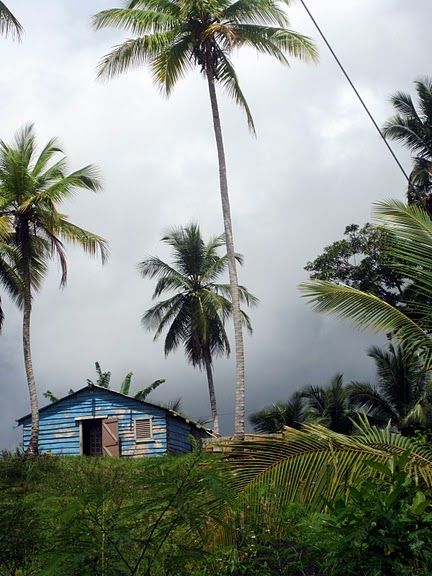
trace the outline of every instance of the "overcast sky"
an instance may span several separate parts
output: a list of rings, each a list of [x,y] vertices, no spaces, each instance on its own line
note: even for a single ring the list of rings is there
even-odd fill
[[[117,387],[127,372],[134,371],[133,389],[140,389],[159,377],[167,381],[151,398],[162,403],[181,396],[188,414],[196,418],[210,415],[205,375],[188,366],[181,350],[165,359],[162,342],[153,343],[152,335],[140,328],[140,316],[151,304],[153,282],[139,278],[135,265],[148,255],[170,256],[159,240],[168,227],[198,221],[205,237],[223,232],[218,186],[217,163],[206,84],[198,71],[179,83],[169,101],[153,86],[145,68],[104,84],[94,80],[98,59],[125,36],[115,31],[92,32],[89,22],[92,13],[118,5],[110,0],[9,0],[8,4],[26,29],[21,45],[2,38],[0,45],[0,90],[1,138],[10,142],[15,131],[27,122],[34,122],[39,143],[44,144],[52,135],[60,138],[72,169],[94,162],[103,174],[104,190],[97,196],[83,191],[63,208],[72,221],[105,237],[110,243],[111,257],[106,267],[70,247],[68,287],[59,291],[59,268],[54,262],[44,285],[34,303],[32,329],[34,370],[41,400],[43,390],[50,389],[59,396],[85,385],[86,378],[94,378],[94,361],[113,373],[112,384]],[[308,277],[302,268],[331,242],[340,238],[347,224],[368,222],[374,200],[404,197],[405,181],[299,3],[289,9],[292,28],[316,39],[321,62],[314,66],[293,61],[290,69],[246,50],[234,58],[241,84],[253,113],[259,137],[251,137],[241,110],[221,95],[221,112],[225,139],[236,248],[246,257],[239,279],[260,299],[260,307],[251,312],[255,335],[246,338],[247,412],[287,397],[302,385],[325,383],[337,372],[343,372],[346,379],[372,379],[375,371],[365,351],[376,339],[334,319],[315,314],[300,297],[297,284]],[[308,4],[381,126],[392,113],[388,97],[397,90],[413,91],[412,80],[430,73],[432,4],[427,0],[308,0]],[[20,313],[5,299],[6,319],[0,339],[0,371],[1,393],[0,447],[15,447],[21,439],[14,420],[30,410],[22,356]],[[223,434],[232,433],[234,396],[234,358],[217,360],[215,374]],[[396,148],[407,170],[411,167],[407,153]]]

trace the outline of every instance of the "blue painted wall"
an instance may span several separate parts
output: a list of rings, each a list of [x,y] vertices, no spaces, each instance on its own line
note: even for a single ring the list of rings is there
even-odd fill
[[[43,409],[40,413],[40,426],[39,449],[42,454],[48,452],[65,455],[77,455],[81,454],[80,439],[80,417],[114,416],[118,418],[118,424],[121,456],[130,457],[138,457],[161,454],[191,451],[190,434],[200,437],[209,436],[204,430],[200,430],[192,423],[188,423],[182,418],[173,416],[166,409],[136,400],[99,387],[87,387]],[[152,418],[152,439],[136,444],[134,420],[146,417]],[[30,438],[31,418],[27,417],[21,421],[23,425],[23,444],[26,449]],[[167,423],[169,423],[169,430],[167,435]]]
[[[168,449],[168,453],[181,453],[191,451],[192,447],[190,438],[191,436],[197,439],[208,437],[205,431],[197,428],[193,423],[189,423],[185,420],[174,416],[168,413],[167,416],[167,427]]]

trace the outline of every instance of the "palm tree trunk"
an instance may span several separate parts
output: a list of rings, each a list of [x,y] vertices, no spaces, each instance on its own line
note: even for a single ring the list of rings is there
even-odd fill
[[[234,244],[228,188],[225,156],[219,112],[213,71],[209,65],[207,69],[207,76],[212,112],[219,164],[219,172],[220,188],[227,254],[228,258],[228,266],[233,312],[235,344],[236,370],[235,405],[235,436],[240,437],[244,436],[245,426],[245,383],[244,350],[238,281],[236,265]]]
[[[31,407],[31,436],[29,444],[27,448],[27,454],[34,455],[38,453],[39,419],[38,401],[32,363],[30,337],[30,323],[32,302],[31,301],[30,255],[29,252],[29,234],[28,225],[26,224],[23,231],[22,245],[24,293],[23,304],[23,344],[24,360]]]
[[[213,424],[213,433],[220,436],[219,423],[215,391],[212,366],[210,353],[208,351],[205,355],[205,362],[208,384],[209,393],[210,401],[211,413]]]

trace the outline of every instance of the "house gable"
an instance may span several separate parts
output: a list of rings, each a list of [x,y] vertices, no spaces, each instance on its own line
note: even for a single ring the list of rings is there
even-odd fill
[[[78,455],[83,453],[82,422],[87,419],[93,419],[118,418],[119,449],[121,456],[135,457],[149,455],[163,454],[167,452],[166,421],[166,410],[160,407],[131,398],[97,386],[88,386],[40,410],[40,420],[39,447],[41,453],[49,452],[66,455]],[[145,441],[136,442],[136,420],[150,419],[151,423],[151,437]],[[25,448],[30,440],[31,422],[31,415],[18,420],[23,426],[23,442]]]
[[[100,421],[101,435],[100,441],[103,445],[106,438],[112,443],[103,447],[103,453],[129,457],[134,457],[191,451],[190,435],[199,438],[211,436],[210,432],[200,425],[166,408],[147,402],[138,400],[114,391],[95,385],[89,385],[69,395],[40,409],[39,452],[44,453],[50,452],[61,455],[77,455],[90,453],[88,435],[90,428],[97,428],[97,424],[89,426],[88,421]],[[30,441],[31,425],[31,414],[18,419],[18,423],[23,425],[23,443],[25,449]],[[118,444],[113,436],[113,429],[118,437]],[[103,423],[111,422],[115,420],[111,427]]]

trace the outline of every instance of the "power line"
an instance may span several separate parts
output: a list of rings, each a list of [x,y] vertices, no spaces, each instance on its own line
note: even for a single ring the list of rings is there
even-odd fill
[[[410,182],[409,177],[384,135],[364,101],[351,79],[329,42],[308,8],[304,0],[300,0],[300,1],[313,23],[335,60],[357,97],[370,119],[386,146],[408,183]]]

